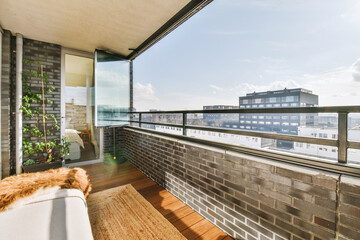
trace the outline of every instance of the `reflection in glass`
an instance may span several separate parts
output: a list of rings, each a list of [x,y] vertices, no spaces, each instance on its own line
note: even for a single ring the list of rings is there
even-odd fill
[[[102,51],[95,51],[95,108],[96,106],[95,115],[95,125],[99,127],[112,126],[117,126],[129,124],[130,95],[130,61],[111,54],[106,53]]]

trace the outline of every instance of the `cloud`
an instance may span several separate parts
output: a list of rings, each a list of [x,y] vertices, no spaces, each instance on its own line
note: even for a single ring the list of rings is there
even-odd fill
[[[141,106],[141,110],[148,110],[154,108],[155,104],[161,100],[155,95],[155,91],[152,85],[153,84],[147,83],[148,84],[135,83],[134,86],[134,106],[137,107]]]
[[[351,69],[352,67],[352,76],[354,81],[360,82],[360,58],[352,65]]]
[[[231,89],[231,91],[235,92],[238,96],[244,96],[247,94],[245,93],[260,92],[276,90],[280,90],[286,88],[290,89],[291,88],[298,88],[301,86],[296,81],[292,80],[288,80],[286,81],[275,81],[271,83],[264,85],[258,85],[246,83],[242,83]]]
[[[213,84],[210,84],[209,86],[217,91],[223,91],[224,89]]]

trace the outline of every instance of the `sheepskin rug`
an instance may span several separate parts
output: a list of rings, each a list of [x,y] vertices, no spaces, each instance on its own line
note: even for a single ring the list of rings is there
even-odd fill
[[[44,172],[26,173],[20,175],[8,177],[0,181],[0,211],[8,210],[30,201],[38,196],[55,192],[60,189],[80,189],[84,194],[85,198],[87,198],[91,190],[91,186],[89,178],[85,170],[80,168],[64,168],[52,169]]]

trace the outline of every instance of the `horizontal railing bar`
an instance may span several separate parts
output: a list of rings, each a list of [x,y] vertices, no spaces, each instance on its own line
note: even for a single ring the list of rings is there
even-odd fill
[[[348,148],[356,149],[360,149],[360,142],[354,142],[350,141],[349,143],[348,141]]]
[[[155,125],[166,126],[173,127],[182,128],[182,125],[171,124],[163,123],[159,123],[151,122],[141,121],[141,124],[144,125],[144,124]],[[135,121],[133,120],[128,122],[135,123],[140,123],[139,121]]]
[[[206,127],[192,126],[187,126],[187,129],[193,129],[207,131],[226,133],[240,135],[265,138],[281,140],[290,141],[291,141],[314,144],[332,146],[338,146],[338,141],[336,140],[326,139],[314,138],[297,136],[293,135],[289,135],[270,133],[259,132],[253,131],[233,130],[229,129],[217,128]]]
[[[151,111],[145,112],[147,111],[137,112],[128,112],[131,114],[172,114],[193,113],[221,113],[236,114],[257,113],[261,114],[272,113],[280,113],[278,114],[285,113],[289,114],[304,113],[336,113],[340,112],[349,113],[360,113],[360,106],[330,106],[328,107],[300,107],[278,108],[266,108],[236,109],[232,109],[210,110],[187,110],[165,111]]]
[[[201,130],[205,131],[225,133],[239,135],[258,137],[273,139],[299,142],[313,144],[332,146],[337,147],[338,145],[338,140],[325,139],[305,137],[297,136],[293,135],[289,135],[270,133],[251,131],[236,130],[220,128],[207,127],[195,126],[191,126],[187,125],[186,128],[188,129]],[[178,125],[162,123],[144,122],[140,122],[143,124],[157,125],[173,127],[182,128],[183,126],[182,125]],[[139,121],[131,121],[129,122],[135,123],[139,123]]]
[[[301,166],[303,166],[335,173],[346,174],[358,177],[360,176],[360,168],[356,166],[349,166],[345,164],[329,161],[313,157],[303,157],[298,155],[294,156],[292,154],[270,151],[272,150],[260,149],[256,149],[248,147],[244,147],[202,139],[181,135],[177,135],[169,133],[161,132],[155,130],[147,129],[131,126],[126,126],[126,128],[137,130],[141,131],[162,136],[171,137],[177,139],[210,146],[217,147],[223,149],[250,155],[265,158],[271,159],[276,161],[285,162]]]

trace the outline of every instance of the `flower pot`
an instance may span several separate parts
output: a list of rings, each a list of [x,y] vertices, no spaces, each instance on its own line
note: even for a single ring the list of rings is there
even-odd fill
[[[59,161],[61,160],[47,163],[42,163],[25,166],[24,165],[22,166],[23,170],[23,172],[28,173],[33,172],[46,171],[46,170],[59,168],[63,166],[63,161]]]

